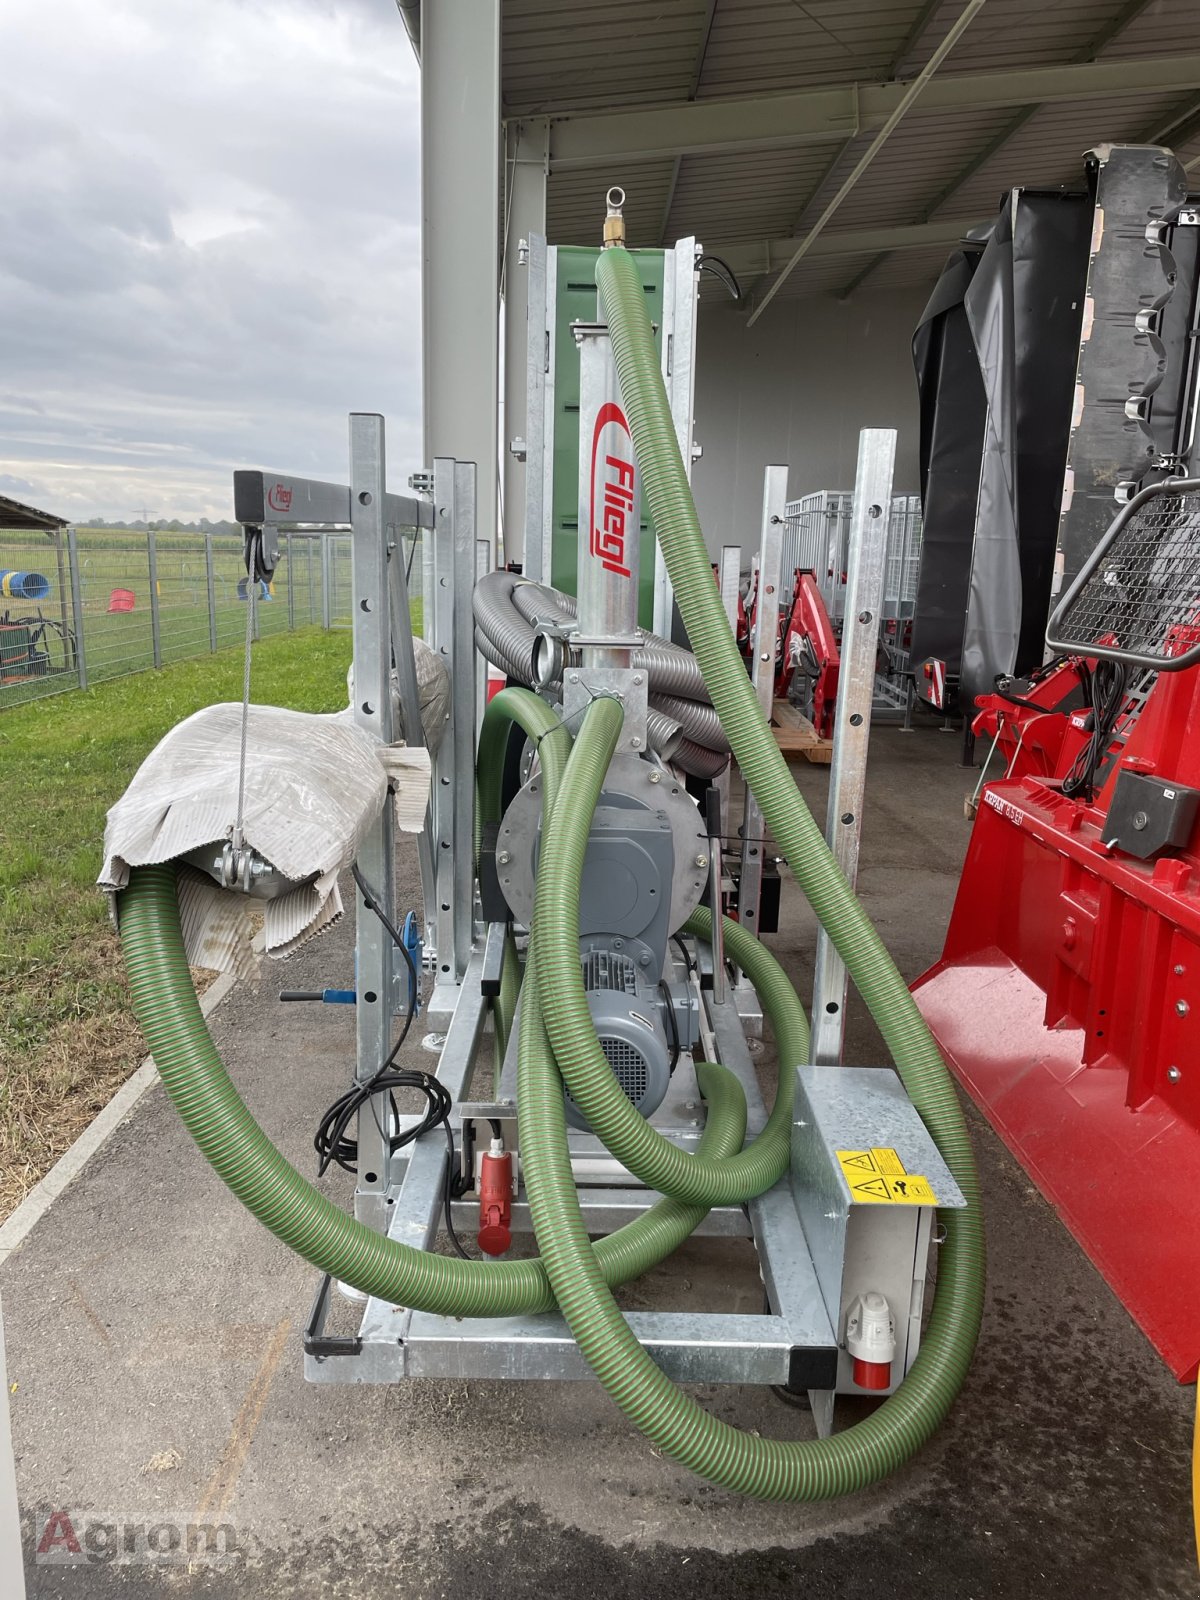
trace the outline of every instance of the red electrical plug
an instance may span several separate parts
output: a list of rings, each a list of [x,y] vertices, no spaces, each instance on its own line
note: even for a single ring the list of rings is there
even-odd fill
[[[892,1365],[896,1351],[895,1328],[887,1298],[877,1291],[869,1291],[856,1297],[847,1314],[846,1348],[853,1361],[853,1380],[858,1387],[874,1391],[890,1389],[892,1378]]]
[[[481,1156],[479,1180],[480,1220],[478,1243],[481,1250],[489,1256],[502,1256],[511,1246],[512,1172],[512,1155],[505,1150],[503,1138],[492,1138],[490,1149]]]

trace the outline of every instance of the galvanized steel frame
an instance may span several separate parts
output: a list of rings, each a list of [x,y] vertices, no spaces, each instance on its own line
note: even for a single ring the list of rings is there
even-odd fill
[[[826,839],[853,890],[856,883],[873,697],[879,614],[883,597],[896,434],[892,429],[864,429],[860,434],[851,526],[834,743],[827,802]],[[814,1062],[837,1063],[841,1060],[844,1036],[847,977],[844,963],[823,925],[817,939],[812,1016]]]

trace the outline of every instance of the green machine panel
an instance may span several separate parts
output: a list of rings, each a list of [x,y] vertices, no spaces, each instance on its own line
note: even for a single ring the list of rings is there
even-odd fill
[[[577,559],[579,475],[579,356],[572,330],[573,323],[599,321],[594,273],[599,248],[558,246],[554,302],[556,307],[554,364],[555,370],[553,409],[550,431],[553,442],[551,584],[574,596],[577,592]],[[641,278],[661,360],[664,317],[664,281],[672,253],[659,250],[631,251]],[[653,530],[644,513],[641,523],[639,582],[639,623],[646,628],[653,627],[653,587],[656,545]]]

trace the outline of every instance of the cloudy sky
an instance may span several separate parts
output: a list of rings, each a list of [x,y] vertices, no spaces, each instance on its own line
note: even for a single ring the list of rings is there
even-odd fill
[[[394,0],[67,0],[1,0],[0,58],[5,68],[0,108],[0,491],[69,517],[227,517],[235,464],[344,479],[348,410],[380,410],[386,415],[393,486],[419,464],[418,76]]]

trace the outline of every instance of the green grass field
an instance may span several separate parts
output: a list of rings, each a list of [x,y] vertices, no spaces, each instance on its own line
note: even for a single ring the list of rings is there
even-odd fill
[[[106,898],[93,886],[99,871],[105,815],[147,753],[172,726],[205,704],[241,699],[242,651],[235,648],[0,712],[0,805],[5,822],[0,867],[0,1217],[6,1214],[70,1143],[136,1065],[143,1051],[129,1008],[119,949],[108,920]],[[345,704],[345,677],[351,654],[350,634],[318,628],[263,639],[254,652],[253,700],[313,712],[337,710]]]
[[[132,531],[78,528],[76,532],[79,558],[83,648],[89,685],[154,666],[151,588],[146,534]],[[33,677],[22,675],[19,664],[0,662],[0,711],[77,683],[75,660],[62,634],[75,628],[69,573],[59,576],[53,543],[42,534],[0,532],[0,569],[33,570],[48,578],[52,592],[41,602],[0,599],[0,614],[8,612],[12,621],[45,618],[49,624],[39,646],[50,654],[49,673]],[[211,645],[205,539],[201,533],[161,533],[156,536],[156,564],[160,625],[160,651],[163,664],[208,653]],[[319,540],[294,537],[289,560],[286,540],[270,595],[257,605],[259,638],[323,622],[323,571]],[[236,586],[245,573],[240,539],[215,535],[213,542],[213,613],[218,649],[241,641],[246,625],[245,602],[238,599]],[[348,626],[351,608],[349,539],[333,539],[329,566],[331,624]],[[131,610],[112,609],[115,597],[134,596]]]

